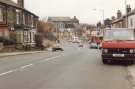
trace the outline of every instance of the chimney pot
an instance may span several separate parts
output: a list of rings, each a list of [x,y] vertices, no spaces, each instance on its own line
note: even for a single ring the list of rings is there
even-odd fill
[[[118,18],[122,17],[122,13],[119,9],[117,12],[117,18]]]
[[[130,5],[127,5],[126,12],[127,14],[131,12],[131,8]]]
[[[17,0],[18,5],[23,8],[24,8],[24,0]]]

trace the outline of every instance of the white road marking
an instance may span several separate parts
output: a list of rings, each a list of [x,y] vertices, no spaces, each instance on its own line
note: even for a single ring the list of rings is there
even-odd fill
[[[45,59],[46,60],[38,61],[40,62],[44,62],[49,61],[53,59],[55,59],[61,57],[61,55],[57,56]]]
[[[35,65],[33,64],[29,64],[24,66],[23,66],[17,69],[10,70],[6,72],[0,73],[0,77],[14,72],[17,71],[19,71],[29,67]],[[58,56],[57,56],[45,59],[45,60],[40,61],[40,62],[44,62],[57,58],[62,56],[60,55]]]
[[[27,64],[29,65],[22,66],[21,69],[24,69],[28,67],[33,66],[33,64]]]
[[[20,69],[16,69],[10,70],[6,72],[1,73],[0,76],[3,76],[14,72],[19,70],[22,69],[20,70],[24,69],[33,65],[34,64],[30,64],[28,65],[27,65],[20,67]]]
[[[1,73],[0,76],[5,76],[3,75],[9,74],[13,72],[17,71],[17,69],[13,69],[15,70],[11,70],[6,72]]]

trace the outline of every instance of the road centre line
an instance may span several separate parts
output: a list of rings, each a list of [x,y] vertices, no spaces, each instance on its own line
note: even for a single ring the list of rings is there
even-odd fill
[[[16,69],[10,70],[6,72],[1,73],[0,76],[2,76],[12,73],[21,69],[25,69],[26,68],[32,66],[34,64],[31,64],[27,65],[20,67],[20,69]]]
[[[6,72],[0,73],[0,77],[14,72],[19,71],[23,69],[27,68],[34,65],[35,64],[29,64],[24,66],[23,66],[17,69],[10,70]],[[62,56],[60,55],[53,57],[45,59],[45,60],[40,61],[40,62],[44,62],[57,58]]]
[[[27,68],[34,65],[35,64],[27,64],[29,65],[22,66],[15,69],[10,70],[6,72],[0,73],[0,77],[14,72],[19,71],[23,69]],[[57,58],[62,56],[60,55],[57,56],[45,59],[39,62],[44,62]],[[51,55],[53,54],[51,53],[50,53]],[[47,54],[46,52],[45,54]],[[37,51],[37,53],[38,53],[38,52]]]
[[[15,70],[11,70],[6,72],[1,73],[0,76],[5,76],[3,75],[9,74],[13,72],[17,71],[17,69],[13,69]]]
[[[60,55],[53,57],[49,58],[39,61],[40,62],[44,62],[49,61],[53,59],[55,59],[61,57],[61,55]]]
[[[27,64],[29,65],[22,66],[21,69],[24,69],[28,67],[33,66],[33,64]]]

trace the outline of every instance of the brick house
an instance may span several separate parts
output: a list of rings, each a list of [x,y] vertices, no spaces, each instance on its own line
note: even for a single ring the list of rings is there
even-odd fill
[[[131,10],[131,9],[130,5],[127,5],[126,10],[126,14],[124,15],[122,15],[122,13],[119,9],[117,13],[117,18],[112,20],[112,27],[117,28],[128,28],[129,26],[128,27],[129,23],[129,19],[128,21],[129,16],[131,16],[132,15]]]
[[[128,27],[131,28],[135,29],[135,9],[131,11],[128,15]]]
[[[19,44],[24,45],[24,46],[28,44],[30,45],[34,45],[35,44],[35,40],[34,39],[37,27],[38,20],[38,16],[37,16],[33,13],[29,11],[24,8],[24,0],[18,0],[17,3],[16,3],[11,0],[0,0],[0,37],[10,38],[10,33],[11,31],[16,33],[16,43]]]
[[[120,10],[118,10],[117,14],[117,18],[112,20],[111,27],[116,28],[126,28],[127,27],[126,24],[126,16],[123,16]]]
[[[112,22],[112,26],[110,27],[117,28],[126,28],[127,27],[126,24],[126,20],[125,16],[121,16],[123,17],[117,19],[113,21]]]

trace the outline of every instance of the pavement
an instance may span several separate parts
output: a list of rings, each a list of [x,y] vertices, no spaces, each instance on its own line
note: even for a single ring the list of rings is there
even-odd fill
[[[34,51],[22,52],[14,52],[4,53],[0,53],[0,57],[15,56],[20,55],[30,54],[37,53],[45,52],[52,51],[52,48],[49,48],[45,51]],[[62,46],[65,45],[63,46],[67,46],[69,43],[65,41],[62,41]]]
[[[133,66],[129,66],[127,67],[128,71],[129,78],[132,85],[133,89],[135,89],[135,65],[131,65]]]
[[[10,53],[12,52],[8,53],[0,53],[0,57],[12,56],[21,55],[30,54],[34,53],[47,52],[45,51],[32,51],[30,52],[14,52]]]
[[[130,73],[127,66],[117,65],[105,65],[102,63],[99,50],[91,49],[87,47],[81,48],[79,48],[77,44],[71,44],[73,43],[65,45],[64,47],[64,52],[58,51],[60,52],[44,52],[36,53],[21,55],[2,57],[0,59],[0,89],[130,89],[134,88],[130,80]]]

